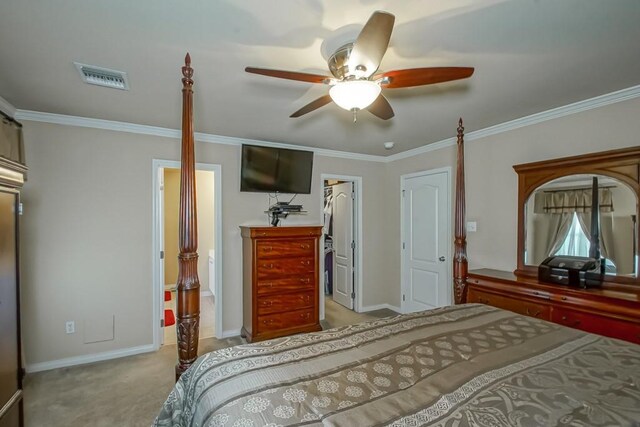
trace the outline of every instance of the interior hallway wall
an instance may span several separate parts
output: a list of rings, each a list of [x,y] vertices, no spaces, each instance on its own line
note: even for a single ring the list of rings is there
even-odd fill
[[[179,225],[179,203],[180,181],[180,169],[164,168],[163,173],[164,187],[163,191],[164,201],[164,249],[165,253],[164,270],[164,285],[176,286],[178,274],[178,265],[177,258],[179,251],[178,231]]]

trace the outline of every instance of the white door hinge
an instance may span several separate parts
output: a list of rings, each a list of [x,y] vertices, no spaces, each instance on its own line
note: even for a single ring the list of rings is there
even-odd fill
[[[406,299],[405,296],[405,294],[402,295],[402,296],[403,303]]]
[[[18,215],[23,215],[23,203],[21,202],[19,203],[18,204]]]
[[[403,242],[402,244],[402,248],[404,251],[405,247],[405,242]]]
[[[164,321],[165,323],[164,319],[161,319],[160,323],[161,325],[159,326],[164,327]]]
[[[165,253],[164,251],[160,251],[160,259],[164,259]]]

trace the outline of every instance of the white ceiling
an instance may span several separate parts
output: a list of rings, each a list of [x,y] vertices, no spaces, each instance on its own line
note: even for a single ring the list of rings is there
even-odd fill
[[[458,116],[463,116],[467,132],[640,84],[640,1],[636,0],[428,0],[381,1],[259,0],[96,0],[1,0],[0,5],[0,95],[19,109],[65,114],[179,129],[181,113],[180,70],[186,50],[191,53],[195,75],[196,131],[368,154],[389,155],[454,136]],[[327,92],[329,87],[246,74],[245,65],[328,74],[324,53],[356,34],[374,10],[386,10],[396,15],[396,25],[381,70],[434,66],[473,66],[477,70],[471,79],[418,88],[384,90],[397,115],[385,122],[363,111],[354,125],[351,114],[332,104],[295,120],[288,117],[294,110]],[[131,90],[127,92],[83,84],[74,66],[74,61],[128,72]],[[383,142],[396,141],[394,150],[384,151]]]

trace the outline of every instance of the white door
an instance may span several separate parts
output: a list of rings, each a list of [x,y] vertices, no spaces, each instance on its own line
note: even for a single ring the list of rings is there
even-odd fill
[[[333,222],[333,239],[334,257],[333,279],[334,283],[333,290],[333,300],[349,309],[353,309],[353,276],[354,248],[352,182],[333,185],[333,210],[332,214]]]
[[[444,306],[450,304],[449,271],[451,264],[447,258],[451,239],[450,233],[449,196],[449,173],[445,171],[436,173],[403,178],[403,198],[402,202],[403,210],[403,240],[402,244],[403,268],[402,276],[403,282],[402,311],[406,313]]]

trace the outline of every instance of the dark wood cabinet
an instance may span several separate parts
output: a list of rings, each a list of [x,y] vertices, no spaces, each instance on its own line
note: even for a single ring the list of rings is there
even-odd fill
[[[258,341],[298,333],[322,330],[319,321],[319,241],[322,226],[270,227],[257,227],[241,226],[241,233],[243,244],[243,324],[242,333],[249,342]]]
[[[511,273],[486,269],[469,272],[467,283],[468,289],[467,302],[485,304],[512,311],[520,314],[538,318],[585,331],[640,344],[640,290],[625,286],[590,289],[582,289],[542,283],[533,278],[518,277]]]
[[[0,427],[15,427],[23,425],[22,378],[20,324],[20,301],[18,247],[18,233],[19,189],[22,185],[25,167],[0,156]]]

